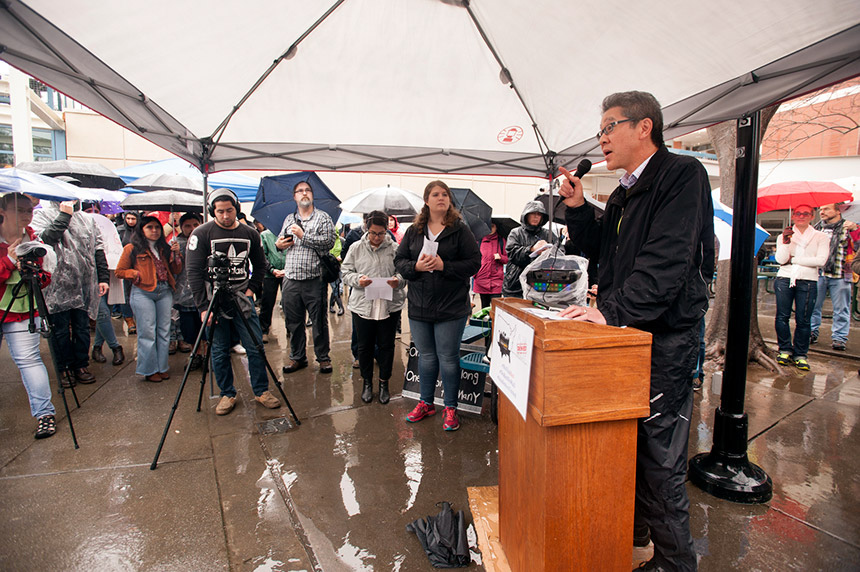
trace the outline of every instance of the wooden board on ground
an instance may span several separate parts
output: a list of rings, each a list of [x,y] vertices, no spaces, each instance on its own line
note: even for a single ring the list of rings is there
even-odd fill
[[[477,535],[479,548],[482,554],[483,566],[487,572],[510,572],[510,568],[499,540],[498,486],[488,486],[484,487],[467,487],[470,508]]]

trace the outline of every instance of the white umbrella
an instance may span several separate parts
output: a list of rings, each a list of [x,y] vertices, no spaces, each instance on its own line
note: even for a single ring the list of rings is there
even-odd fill
[[[193,179],[182,175],[170,174],[152,174],[141,177],[132,182],[128,186],[136,189],[146,191],[171,190],[191,193],[202,195],[203,191],[202,179]]]
[[[382,211],[389,215],[401,216],[406,215],[413,215],[420,211],[424,203],[423,198],[415,193],[395,187],[388,186],[368,189],[342,202],[340,206],[345,211],[361,213],[368,213],[375,210]]]

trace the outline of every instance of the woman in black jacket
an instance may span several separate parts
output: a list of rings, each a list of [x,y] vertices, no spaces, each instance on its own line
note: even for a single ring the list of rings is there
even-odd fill
[[[469,280],[480,268],[481,256],[474,236],[453,206],[450,190],[443,181],[431,181],[423,191],[425,204],[399,245],[395,258],[395,268],[408,282],[408,313],[412,338],[419,352],[420,402],[408,416],[406,421],[415,422],[435,414],[434,393],[437,378],[441,370],[445,404],[443,426],[447,432],[459,429],[459,422],[456,410],[460,378],[459,355],[460,340],[470,313]],[[435,243],[437,249],[434,256],[427,252],[433,248],[429,243]]]

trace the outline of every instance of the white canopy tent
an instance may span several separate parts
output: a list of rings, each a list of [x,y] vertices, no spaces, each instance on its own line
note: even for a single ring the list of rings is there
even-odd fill
[[[807,0],[731,0],[706,4],[684,0],[644,0],[636,2],[533,0],[310,0],[276,3],[259,0],[245,2],[156,0],[134,3],[105,0],[7,0],[0,4],[0,55],[2,59],[158,145],[208,170],[247,169],[424,172],[544,176],[558,165],[573,166],[584,156],[602,160],[594,140],[602,97],[611,92],[634,89],[653,92],[665,107],[667,138],[746,113],[860,73],[860,4],[855,0],[825,0],[811,5]]]

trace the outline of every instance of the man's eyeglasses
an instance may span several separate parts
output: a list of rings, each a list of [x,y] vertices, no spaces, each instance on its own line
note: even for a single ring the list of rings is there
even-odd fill
[[[635,121],[635,119],[631,118],[615,121],[608,124],[604,127],[597,133],[596,138],[599,141],[603,135],[610,135],[614,131],[615,127],[623,123],[631,121]]]
[[[313,191],[310,189],[299,189],[295,191],[294,190],[294,194],[312,194]]]
[[[813,213],[808,211],[795,211],[794,214],[796,216],[809,217],[813,216]]]

